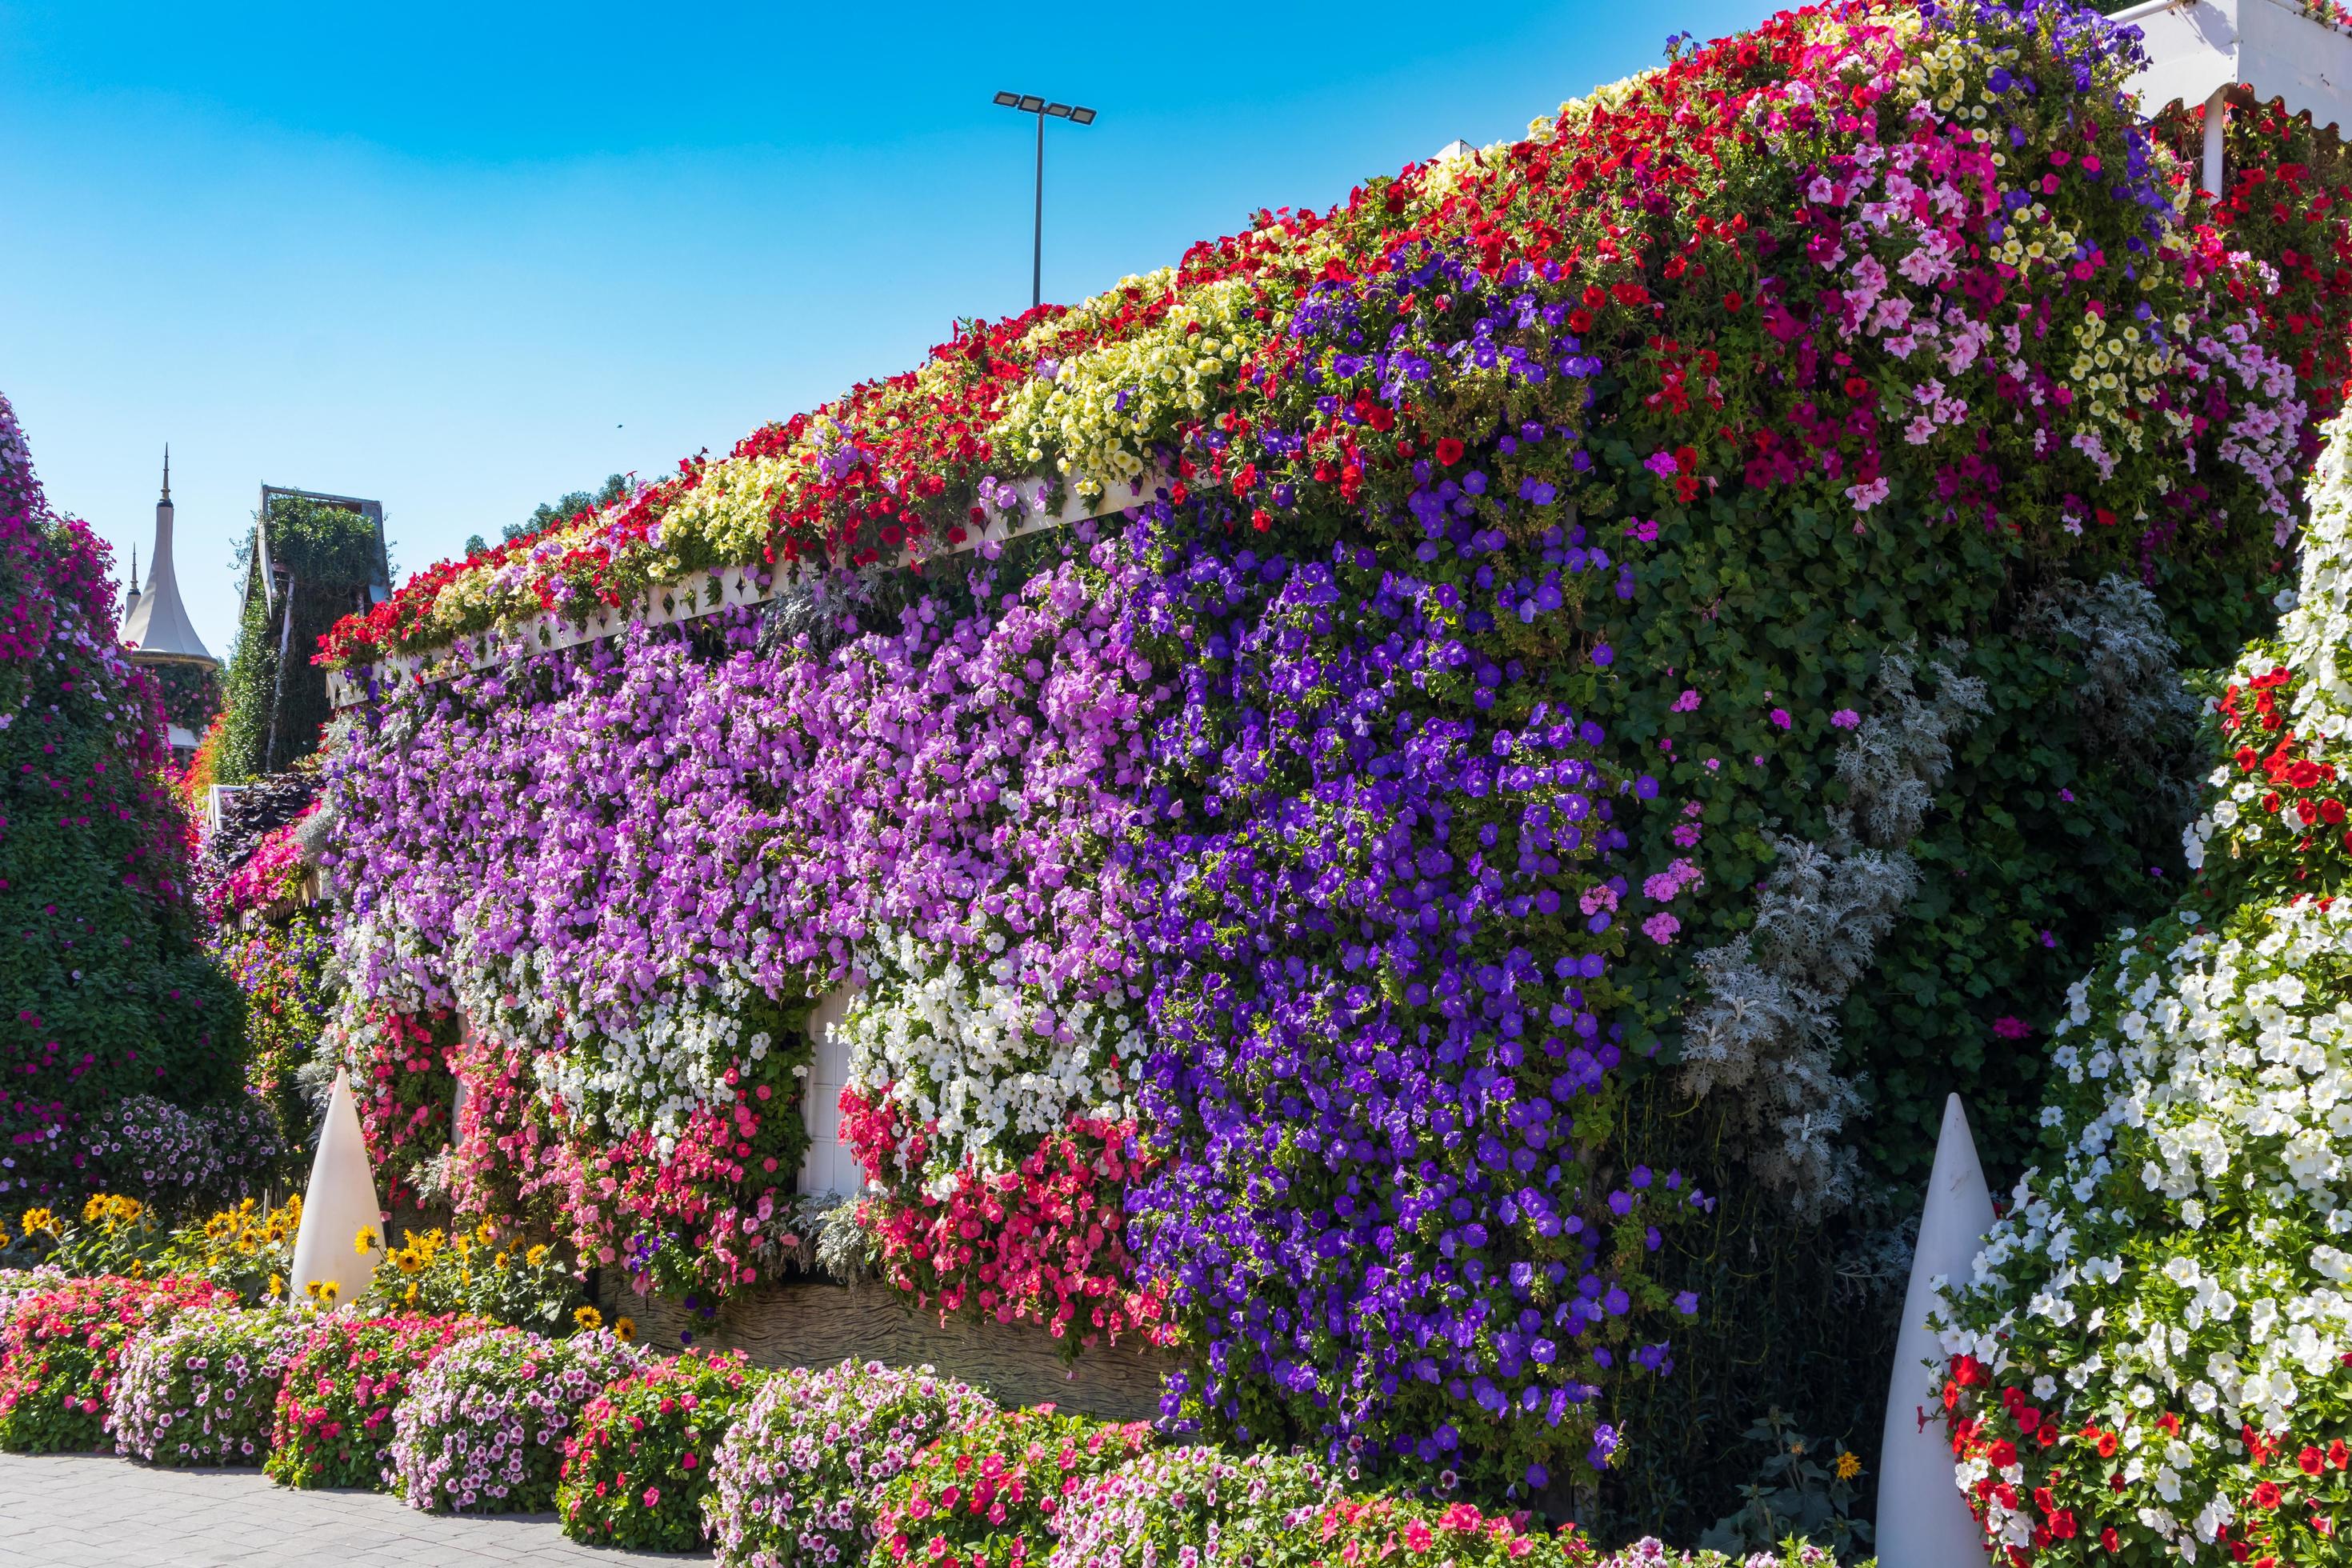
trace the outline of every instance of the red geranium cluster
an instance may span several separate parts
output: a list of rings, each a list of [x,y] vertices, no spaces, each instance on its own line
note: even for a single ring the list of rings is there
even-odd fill
[[[946,1199],[931,1196],[904,1174],[920,1163],[922,1135],[913,1133],[902,1163],[897,1107],[887,1100],[871,1105],[848,1089],[842,1099],[842,1133],[871,1179],[891,1184],[894,1202],[869,1205],[867,1213],[888,1279],[944,1314],[969,1307],[1001,1322],[1035,1321],[1083,1346],[1101,1337],[1138,1331],[1150,1343],[1169,1342],[1174,1328],[1164,1321],[1164,1296],[1154,1284],[1139,1281],[1121,1205],[1126,1185],[1148,1173],[1148,1163],[1131,1158],[1134,1125],[1077,1118],[1062,1133],[1045,1138],[1011,1172],[962,1171]]]

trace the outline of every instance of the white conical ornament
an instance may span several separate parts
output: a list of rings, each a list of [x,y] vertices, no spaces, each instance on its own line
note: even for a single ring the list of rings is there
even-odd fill
[[[1982,1530],[1970,1514],[1957,1483],[1950,1445],[1941,1418],[1940,1381],[1933,1369],[1945,1360],[1927,1321],[1942,1307],[1935,1283],[1939,1278],[1956,1284],[1967,1281],[1994,1221],[1990,1198],[1959,1098],[1954,1093],[1948,1100],[1903,1312],[1888,1398],[1880,1466],[1875,1546],[1881,1562],[1902,1568],[1984,1568],[1990,1558]]]
[[[333,1282],[338,1302],[351,1302],[365,1292],[383,1255],[382,1216],[364,1138],[346,1073],[339,1068],[324,1118],[301,1215],[290,1268],[289,1298],[298,1303],[309,1300],[313,1283]],[[363,1230],[375,1245],[362,1251],[357,1244]]]

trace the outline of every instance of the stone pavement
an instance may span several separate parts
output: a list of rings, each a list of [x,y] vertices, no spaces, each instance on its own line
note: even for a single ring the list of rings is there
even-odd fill
[[[9,1568],[620,1568],[642,1563],[709,1562],[707,1555],[646,1553],[583,1547],[562,1537],[551,1515],[459,1518],[418,1513],[387,1494],[355,1491],[296,1491],[278,1487],[256,1469],[154,1469],[108,1456],[0,1456],[0,1564]]]

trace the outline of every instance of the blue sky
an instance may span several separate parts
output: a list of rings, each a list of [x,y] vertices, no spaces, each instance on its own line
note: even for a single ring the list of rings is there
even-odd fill
[[[264,481],[382,499],[400,570],[410,573],[614,470],[652,475],[867,377],[912,366],[960,315],[1007,315],[1027,305],[1033,121],[989,102],[999,87],[1094,105],[1094,127],[1048,126],[1045,296],[1073,300],[1239,226],[1257,205],[1320,205],[1454,139],[1500,140],[1568,97],[1657,62],[1668,31],[1719,36],[1765,16],[1763,0],[1416,5],[1258,3],[1244,7],[884,5],[163,5],[0,2],[0,385],[15,402],[52,500],[89,520],[118,551],[148,550],[162,446],[172,443],[180,582],[199,632],[226,658],[235,615],[228,560]]]

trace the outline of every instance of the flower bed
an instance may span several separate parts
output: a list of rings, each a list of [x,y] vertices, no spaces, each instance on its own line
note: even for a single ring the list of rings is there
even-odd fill
[[[874,1499],[943,1431],[984,1415],[994,1407],[984,1393],[926,1369],[908,1371],[848,1361],[828,1369],[784,1372],[769,1380],[738,1415],[717,1449],[705,1508],[709,1533],[724,1568],[784,1568],[862,1561],[872,1537]]]
[[[101,1447],[126,1349],[135,1335],[189,1309],[233,1305],[235,1294],[207,1281],[100,1277],[70,1279],[53,1289],[20,1297],[0,1331],[0,1450],[25,1453],[86,1451]]]
[[[418,1510],[447,1511],[541,1511],[553,1509],[564,1446],[583,1411],[607,1384],[643,1367],[648,1356],[604,1330],[587,1331],[559,1342],[511,1328],[482,1334],[455,1344],[432,1362],[394,1411],[389,1472],[393,1489]]]
[[[1048,1562],[1055,1568],[1155,1568],[1181,1563],[1202,1568],[1270,1568],[1286,1560],[1281,1552],[1318,1539],[1324,1504],[1337,1489],[1333,1479],[1312,1457],[1254,1454],[1238,1459],[1206,1447],[1190,1447],[1146,1453],[1069,1493]]]
[[[332,1312],[318,1317],[288,1363],[274,1420],[271,1449],[265,1467],[274,1479],[294,1488],[390,1487],[387,1463],[395,1433],[394,1412],[412,1393],[416,1380],[444,1351],[461,1340],[488,1331],[493,1325],[457,1316],[366,1317]]]
[[[310,1327],[301,1315],[279,1305],[252,1309],[214,1308],[181,1312],[160,1326],[150,1327],[129,1342],[106,1423],[116,1452],[164,1467],[232,1466],[261,1463],[272,1445],[276,1406],[287,1367]]]
[[[1523,1568],[1587,1568],[1596,1557],[1590,1544],[1570,1525],[1555,1534],[1529,1529],[1524,1516],[1488,1515],[1466,1501],[1439,1506],[1393,1495],[1334,1499],[1310,1513],[1299,1533],[1314,1543],[1298,1557],[1304,1568],[1334,1568],[1367,1562],[1430,1560],[1468,1568],[1517,1564]],[[1766,1568],[1779,1560],[1769,1554],[1758,1554]]]
[[[982,1415],[944,1435],[882,1489],[875,1504],[873,1561],[883,1563],[911,1563],[932,1568],[1006,1568],[1045,1560],[1066,1500],[1086,1479],[1121,1466],[1150,1447],[1150,1430],[1141,1423],[1116,1425],[1054,1413],[1051,1405]]]
[[[756,1392],[763,1375],[746,1368],[739,1353],[709,1355],[691,1350],[623,1377],[589,1401],[564,1446],[556,1503],[565,1534],[589,1544],[656,1551],[692,1551],[702,1542],[705,1500],[714,1488],[714,1458],[738,1412]]]

